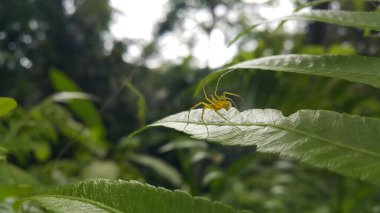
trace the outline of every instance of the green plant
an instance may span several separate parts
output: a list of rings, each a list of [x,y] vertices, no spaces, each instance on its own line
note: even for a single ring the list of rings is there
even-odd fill
[[[300,110],[289,116],[284,116],[280,111],[271,109],[253,109],[240,112],[234,109],[228,111],[224,110],[218,111],[231,122],[227,122],[211,110],[206,111],[203,117],[202,109],[192,110],[189,121],[189,112],[186,111],[169,116],[150,125],[147,127],[162,126],[172,128],[190,135],[195,138],[230,146],[257,146],[257,152],[270,153],[291,158],[318,168],[324,168],[348,177],[353,177],[380,187],[378,176],[380,172],[379,168],[380,160],[378,141],[378,134],[380,126],[380,120],[375,117],[366,117],[323,110]],[[281,55],[255,59],[236,64],[212,74],[199,83],[197,93],[201,91],[204,84],[231,70],[255,69],[297,73],[330,77],[361,83],[380,88],[380,60],[374,57],[335,55]],[[379,12],[318,11],[312,11],[307,13],[294,14],[284,19],[289,19],[293,18],[319,21],[355,27],[361,27],[367,30],[380,30]],[[254,25],[239,36],[243,35],[258,25]],[[238,132],[237,127],[243,131]]]
[[[315,167],[324,168],[342,175],[357,178],[380,187],[379,175],[380,148],[377,142],[380,123],[378,118],[357,116],[324,110],[300,110],[289,116],[284,116],[280,111],[272,109],[252,109],[240,112],[235,109],[218,111],[230,121],[228,122],[210,110],[206,110],[203,117],[201,110],[193,110],[190,117],[187,111],[169,116],[148,126],[165,126],[184,132],[195,138],[232,146],[256,146],[258,152],[266,152],[288,157]],[[166,212],[238,212],[231,208],[221,204],[211,202],[203,198],[192,197],[182,192],[170,191],[131,181],[114,181],[99,179],[79,182],[42,191],[23,198],[16,203],[15,209],[25,209],[23,202],[30,201],[39,205],[44,209],[54,212]],[[210,75],[204,82],[208,82],[231,70],[252,69],[272,70],[283,72],[291,72],[337,78],[370,85],[379,88],[380,84],[379,59],[370,57],[326,55],[315,56],[309,55],[281,55],[254,59],[234,65]],[[306,14],[295,14],[286,19],[294,18],[320,21],[348,26],[364,28],[368,30],[380,30],[379,14],[374,12],[313,11]],[[131,160],[158,170],[164,170],[171,174],[165,177],[178,186],[183,180],[176,172],[162,162],[153,161],[151,157],[130,154]],[[252,158],[245,158],[229,168],[226,174],[232,176],[240,167],[245,167],[251,162]],[[196,146],[192,140],[182,147],[173,143],[172,147],[168,146],[161,148],[165,152],[170,150]],[[206,184],[220,177],[221,172],[216,170],[208,175],[204,180]],[[79,105],[71,104],[74,112],[80,117],[82,111],[78,109]],[[90,124],[103,129],[101,122],[97,118],[95,123],[87,121]],[[57,71],[52,78],[63,78]],[[65,88],[73,91],[78,89],[71,85]],[[94,111],[92,106],[87,105],[88,111]],[[85,123],[91,116],[83,116]],[[219,185],[228,180],[219,179]],[[141,124],[145,120],[140,112]],[[140,96],[140,105],[145,105]],[[5,111],[13,107],[5,106]],[[204,83],[198,85],[198,91]],[[10,104],[9,100],[5,103]]]
[[[269,109],[265,110],[254,109],[241,112],[235,110],[223,111],[223,116],[227,117],[232,123],[227,123],[210,111],[205,113],[205,121],[201,120],[200,110],[192,112],[190,121],[185,120],[188,112],[179,113],[158,121],[150,126],[166,126],[189,134],[198,139],[203,139],[227,145],[234,145],[245,146],[256,145],[258,151],[278,154],[293,158],[317,167],[322,167],[349,176],[355,177],[374,184],[380,186],[378,177],[380,170],[377,169],[380,162],[379,147],[377,143],[380,120],[376,118],[362,117],[321,110],[301,110],[287,117],[283,116],[281,112]],[[255,59],[243,62],[214,73],[204,80],[205,82],[231,70],[242,69],[252,69],[271,70],[283,72],[289,72],[338,78],[369,85],[380,88],[380,60],[374,57],[354,56],[324,55],[317,56],[311,55],[282,55]],[[374,30],[380,29],[380,25],[377,12],[320,11],[311,11],[310,13],[288,16],[291,18],[295,17],[304,19],[320,21]],[[236,130],[235,126],[241,128],[243,133]],[[202,85],[198,84],[198,92]],[[341,17],[351,17],[346,19]]]
[[[14,109],[17,105],[16,101],[14,99],[8,98],[0,97],[0,116],[5,114]],[[1,146],[0,147],[0,159],[1,161],[5,160],[5,155],[7,151],[7,149]]]

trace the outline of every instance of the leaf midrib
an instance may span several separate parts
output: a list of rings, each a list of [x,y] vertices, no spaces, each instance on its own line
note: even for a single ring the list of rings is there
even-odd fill
[[[207,126],[205,125],[224,126],[260,126],[278,128],[276,129],[284,130],[295,133],[301,135],[316,139],[319,141],[326,143],[330,145],[336,146],[349,150],[353,152],[358,152],[364,154],[371,155],[372,157],[379,158],[380,160],[380,154],[370,151],[352,146],[344,144],[323,138],[305,131],[302,131],[298,129],[292,128],[282,125],[277,125],[265,123],[240,123],[235,125],[231,125],[224,123],[216,123],[198,122],[194,122],[174,121],[166,121],[161,123],[180,123],[191,124],[202,125]]]

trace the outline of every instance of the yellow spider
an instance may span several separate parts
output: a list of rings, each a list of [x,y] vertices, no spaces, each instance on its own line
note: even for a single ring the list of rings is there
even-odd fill
[[[195,109],[195,108],[203,105],[203,108],[201,116],[201,120],[204,121],[204,113],[206,109],[208,109],[212,110],[225,120],[230,123],[230,121],[224,116],[220,113],[218,111],[224,108],[227,112],[232,106],[236,107],[236,106],[233,100],[229,97],[227,96],[232,96],[241,98],[242,99],[239,95],[233,93],[227,92],[223,92],[222,95],[218,95],[217,93],[220,80],[223,76],[234,70],[230,71],[225,73],[221,75],[218,79],[214,93],[214,95],[210,95],[210,99],[207,95],[205,89],[205,84],[203,84],[203,92],[205,100],[198,103],[189,109],[188,117],[188,121],[189,121],[190,117],[190,114],[191,110]],[[205,124],[207,130],[207,134],[209,134],[207,125]],[[186,130],[188,124],[188,123],[187,123],[185,127]],[[237,127],[240,131],[242,131],[241,129]]]

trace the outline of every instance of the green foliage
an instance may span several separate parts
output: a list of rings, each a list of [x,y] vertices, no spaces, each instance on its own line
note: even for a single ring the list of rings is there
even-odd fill
[[[32,175],[21,169],[17,167],[6,162],[0,162],[0,174],[1,172],[0,181],[0,200],[8,197],[25,196],[33,194],[34,191],[36,191],[36,188],[41,187],[41,183],[35,179]]]
[[[204,198],[196,197],[192,197],[186,193],[179,191],[170,191],[165,189],[152,186],[134,181],[110,180],[98,179],[96,180],[89,180],[55,188],[43,194],[31,197],[29,199],[39,204],[46,209],[53,212],[92,212],[96,211],[103,212],[142,212],[146,213],[151,212],[216,212],[220,213],[225,212],[243,212],[234,210],[230,207],[219,203],[211,202]]]
[[[154,212],[235,212],[231,207],[208,201],[205,197],[240,208],[253,209],[258,212],[371,212],[377,210],[380,193],[378,187],[379,147],[377,142],[379,123],[378,118],[362,117],[323,110],[302,110],[298,109],[325,109],[354,114],[376,116],[380,115],[378,90],[369,86],[379,87],[379,42],[374,31],[379,30],[379,13],[356,11],[378,8],[378,1],[294,1],[294,14],[277,20],[282,21],[273,32],[272,20],[260,22],[239,34],[250,36],[237,43],[238,53],[226,69],[214,73],[207,67],[200,67],[192,53],[198,52],[198,31],[213,41],[223,32],[225,40],[251,25],[251,20],[263,20],[262,8],[268,9],[281,1],[269,0],[264,3],[248,5],[240,1],[169,1],[168,14],[156,31],[155,40],[146,44],[133,39],[113,42],[107,31],[113,14],[107,0],[46,1],[13,0],[0,2],[0,86],[3,93],[20,101],[21,106],[11,113],[2,114],[13,106],[6,102],[4,112],[0,101],[0,210],[10,212],[13,204],[26,196],[21,211],[34,212],[39,210],[33,203],[50,212],[146,212],[150,210]],[[151,124],[175,128],[203,141],[188,139],[176,132],[153,130],[132,138],[124,137],[132,130],[154,120],[190,107],[196,102],[190,98],[198,80],[211,72],[198,89],[230,70],[234,75],[224,75],[219,88],[239,94],[246,100],[237,104],[250,110],[239,112],[234,109],[219,111],[226,119],[207,109],[202,120],[202,109],[183,112]],[[181,47],[187,44],[189,56],[182,52],[174,64],[166,62],[153,70],[163,45],[158,36],[167,35],[173,36],[184,29],[185,35],[181,40]],[[84,180],[90,178],[131,179],[186,191],[201,198],[132,181],[100,180]],[[288,32],[283,24],[290,19],[318,21]],[[297,12],[309,6],[334,10],[317,10]],[[251,33],[254,27],[266,23],[270,24]],[[336,175],[314,167],[323,168],[343,175]],[[341,28],[341,26],[357,27],[362,29]],[[49,191],[42,190],[48,186],[54,186]],[[337,5],[346,12],[335,10]],[[261,70],[273,70],[278,72],[265,72]],[[186,31],[189,26],[194,34]],[[142,52],[139,59],[135,52]],[[307,55],[303,54],[331,54],[327,55]],[[274,108],[279,110],[250,108]],[[238,69],[255,70],[247,72]],[[127,87],[128,93],[121,93]]]
[[[16,107],[17,105],[16,101],[14,99],[8,98],[0,97],[0,115],[2,115],[9,112],[10,111]]]
[[[272,153],[298,160],[312,166],[327,169],[342,174],[347,177],[353,177],[380,186],[378,165],[380,148],[377,141],[380,124],[378,118],[362,117],[323,110],[300,110],[286,118],[280,111],[269,109],[264,110],[258,109],[253,109],[241,112],[234,109],[228,111],[219,109],[218,114],[211,109],[198,109],[175,114],[158,121],[148,126],[164,126],[184,132],[195,138],[219,143],[224,145],[245,146],[256,146],[258,152]],[[209,82],[224,74],[242,69],[255,69],[297,73],[329,77],[367,84],[375,87],[380,88],[380,78],[378,70],[380,66],[380,59],[373,57],[367,57],[351,55],[356,51],[352,49],[343,49],[332,46],[328,52],[348,55],[283,55],[258,58],[238,63],[227,68],[211,74],[198,84],[197,92],[201,91],[204,82]],[[380,30],[379,13],[369,12],[322,11],[315,10],[310,12],[296,13],[284,19],[299,19],[310,20],[375,30]],[[223,172],[217,171],[208,174],[204,181],[222,179]],[[254,25],[249,29],[241,33],[238,37],[245,34],[258,25]],[[346,209],[354,208],[350,204],[346,203]]]
[[[89,132],[89,130],[80,123],[76,121],[67,109],[47,99],[47,100],[35,106],[27,112],[21,108],[15,111],[14,115],[10,118],[4,119],[6,124],[2,127],[7,130],[0,133],[1,139],[0,144],[6,148],[22,163],[26,163],[32,153],[38,161],[47,161],[51,155],[52,149],[49,144],[54,144],[61,135],[72,140],[83,142],[83,145],[95,151],[99,151],[93,144],[95,139]]]
[[[1,147],[0,148],[0,162],[6,159],[6,155],[7,151],[5,148]]]
[[[10,98],[0,97],[0,116],[1,116],[9,112],[15,108],[17,107],[17,103],[14,99]],[[0,163],[4,160],[6,159],[6,154],[8,150],[1,146],[0,147]]]
[[[133,154],[129,156],[130,160],[139,164],[150,168],[156,172],[159,175],[165,178],[169,181],[175,186],[180,186],[183,182],[181,174],[173,167],[160,159],[156,158],[146,155],[141,155]]]
[[[140,127],[141,127],[145,126],[146,118],[146,103],[144,95],[134,86],[129,81],[125,81],[125,84],[132,93],[133,94],[136,96],[137,96],[138,101],[137,99],[138,116]]]
[[[97,136],[95,137],[103,137],[105,133],[105,129],[99,114],[93,103],[87,100],[82,99],[80,100],[73,99],[69,104],[69,106],[77,116],[81,118],[85,124],[91,127],[91,132]],[[50,73],[50,77],[53,85],[57,91],[64,92],[79,92],[81,91],[79,87],[67,76],[63,73],[57,70],[53,69]]]

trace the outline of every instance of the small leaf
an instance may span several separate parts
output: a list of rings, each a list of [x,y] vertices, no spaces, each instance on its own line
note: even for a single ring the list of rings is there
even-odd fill
[[[151,156],[145,155],[130,154],[129,157],[132,161],[152,169],[153,170],[159,175],[163,177],[169,181],[174,185],[178,186],[183,182],[181,174],[173,167],[164,161],[160,159]]]
[[[6,155],[8,151],[6,148],[0,146],[0,162],[6,160]]]
[[[207,143],[197,140],[190,140],[186,139],[188,140],[178,140],[172,141],[167,143],[161,147],[160,147],[158,151],[161,153],[164,153],[169,152],[174,150],[183,149],[206,149],[207,147]]]
[[[228,111],[223,110],[219,111],[229,122],[211,110],[206,110],[203,119],[201,117],[202,109],[192,110],[188,120],[188,111],[169,116],[150,125],[151,126],[163,126],[175,129],[186,133],[197,139],[201,139],[219,143],[223,145],[247,146],[256,145],[258,152],[273,153],[292,158],[316,167],[325,168],[344,175],[357,178],[371,183],[380,186],[380,145],[378,141],[380,129],[380,119],[356,116],[321,110],[301,110],[287,117],[283,116],[280,111],[271,109],[253,109],[241,112],[233,108]]]
[[[144,96],[133,84],[128,81],[125,81],[125,84],[132,93],[136,96],[138,100],[137,99],[138,116],[140,127],[141,127],[145,126],[146,114],[146,101]]]
[[[93,160],[91,163],[82,169],[82,177],[87,178],[85,179],[93,178],[98,177],[96,178],[116,179],[120,176],[120,171],[119,167],[117,163],[112,161],[103,161]]]
[[[79,99],[80,100],[86,100],[99,101],[101,100],[97,97],[93,95],[81,92],[59,92],[52,95],[52,100],[57,102],[61,102],[65,103],[70,101],[71,100]]]
[[[0,97],[0,116],[6,113],[7,113],[13,109],[17,106],[17,102],[13,99],[12,98]]]
[[[52,212],[73,213],[80,212],[114,212],[137,213],[156,213],[199,212],[221,213],[228,212],[244,212],[234,210],[230,207],[219,203],[213,202],[201,197],[192,197],[186,193],[179,191],[171,191],[134,181],[112,180],[98,179],[96,180],[88,180],[68,185],[55,188],[49,191],[45,194],[31,197],[29,199],[38,203],[43,207]]]

